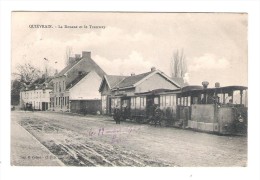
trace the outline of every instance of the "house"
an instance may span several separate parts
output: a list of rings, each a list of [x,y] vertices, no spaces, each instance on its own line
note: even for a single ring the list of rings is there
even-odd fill
[[[138,94],[150,92],[157,90],[163,89],[172,90],[180,89],[180,85],[179,85],[169,77],[161,71],[151,67],[151,71],[144,73],[136,75],[131,73],[131,76],[104,76],[100,86],[99,90],[101,94],[102,104],[102,114],[111,114],[112,110],[115,106],[121,106],[123,102],[131,106],[131,101],[135,101],[134,97]],[[142,99],[138,98],[138,103],[142,101],[145,105],[147,99]]]
[[[70,58],[70,64],[67,66],[56,75],[55,76],[52,81],[53,83],[53,90],[51,93],[51,109],[55,111],[67,111],[81,113],[95,112],[101,109],[101,103],[99,91],[99,86],[102,80],[102,77],[107,74],[92,60],[91,56],[91,52],[82,51],[82,57],[79,55],[75,55],[75,58]]]
[[[52,90],[52,81],[51,83],[52,78],[51,77],[45,78],[45,76],[44,76],[40,78],[39,78],[35,81],[32,83],[28,85],[25,84],[23,88],[21,89],[20,94],[20,108],[23,109],[26,107],[26,104],[30,104],[34,110],[39,110],[44,111],[49,109],[50,105],[50,93]]]
[[[111,101],[111,97],[113,94],[112,90],[116,85],[127,77],[129,76],[110,75],[105,75],[102,80],[99,90],[101,93],[101,100],[102,106],[101,104],[102,110],[102,114],[110,114],[111,111],[110,107]]]

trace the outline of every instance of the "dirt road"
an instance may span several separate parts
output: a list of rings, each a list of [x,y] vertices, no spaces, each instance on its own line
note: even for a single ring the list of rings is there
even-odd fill
[[[247,138],[236,136],[220,136],[173,128],[159,127],[154,127],[150,125],[144,125],[128,122],[123,122],[119,125],[114,122],[111,117],[95,116],[82,116],[49,112],[12,112],[12,121],[16,121],[46,147],[60,160],[66,165],[71,166],[166,166],[183,166],[187,167],[202,166],[220,167],[227,166],[247,166]]]

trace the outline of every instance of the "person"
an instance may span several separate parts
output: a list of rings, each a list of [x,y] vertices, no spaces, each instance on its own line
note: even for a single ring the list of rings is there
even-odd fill
[[[116,106],[114,110],[114,119],[116,122],[116,124],[120,124],[121,115],[120,110],[118,106]]]
[[[159,107],[160,106],[156,106],[154,113],[155,124],[155,128],[156,127],[158,123],[161,127],[161,113],[162,113]]]

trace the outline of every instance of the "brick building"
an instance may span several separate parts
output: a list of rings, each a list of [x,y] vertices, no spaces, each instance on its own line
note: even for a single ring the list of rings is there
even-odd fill
[[[76,54],[74,58],[70,58],[70,64],[67,66],[56,75],[55,76],[52,81],[53,83],[53,90],[50,94],[51,105],[51,109],[55,111],[65,111],[78,112],[85,111],[89,104],[96,104],[96,109],[92,107],[92,111],[97,111],[100,107],[100,95],[98,90],[103,76],[107,74],[92,60],[91,56],[91,52],[82,51],[82,56]]]

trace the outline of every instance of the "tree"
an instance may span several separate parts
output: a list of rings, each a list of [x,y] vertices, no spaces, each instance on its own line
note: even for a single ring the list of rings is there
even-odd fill
[[[33,66],[28,63],[24,64],[25,65],[18,64],[16,68],[16,72],[14,73],[12,73],[13,79],[11,82],[11,104],[14,105],[19,105],[20,91],[24,86],[24,85],[28,85],[36,80],[41,77],[44,73],[39,69]]]
[[[69,65],[70,63],[70,58],[72,54],[72,47],[71,46],[67,46],[66,49],[65,59],[66,61],[66,65]]]
[[[18,64],[16,68],[16,72],[12,74],[15,76],[15,79],[22,83],[27,83],[25,84],[31,83],[40,77],[44,74],[39,68],[35,67],[28,63],[24,64],[25,65]]]
[[[179,50],[174,51],[173,56],[171,60],[172,65],[171,68],[172,77],[175,78],[183,78],[187,72],[187,68],[186,59],[184,54],[183,49],[179,52]]]

